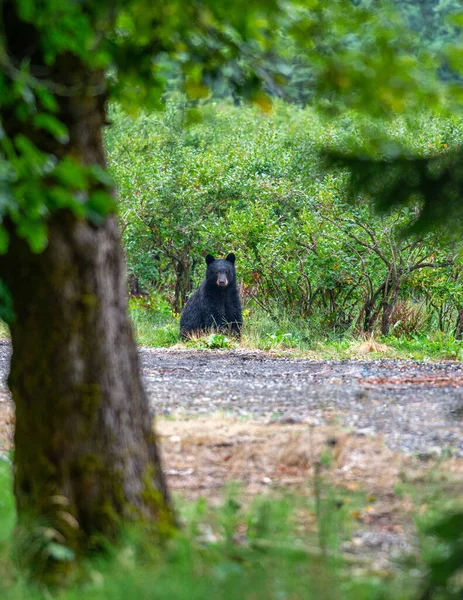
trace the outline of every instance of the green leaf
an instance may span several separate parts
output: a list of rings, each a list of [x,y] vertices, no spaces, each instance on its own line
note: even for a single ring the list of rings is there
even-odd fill
[[[105,186],[110,187],[114,186],[114,181],[112,177],[107,170],[98,165],[91,165],[88,170],[94,182],[100,183]]]
[[[261,91],[257,91],[256,93],[251,96],[251,102],[258,105],[263,111],[269,113],[272,109],[272,101],[268,94]]]
[[[80,190],[86,189],[88,184],[87,179],[86,168],[78,163],[78,162],[70,158],[66,158],[60,162],[54,170],[53,173],[58,182],[64,186]]]
[[[107,215],[116,211],[116,202],[109,192],[102,190],[95,190],[90,195],[88,201],[85,205],[86,211],[86,217],[96,225],[101,225],[104,221]]]
[[[203,84],[190,79],[191,80],[187,80],[184,87],[187,94],[192,100],[202,99],[207,98],[210,94],[210,89]]]
[[[456,540],[463,536],[463,512],[457,512],[443,519],[436,524],[427,529],[427,533],[438,537],[443,540],[448,541]]]
[[[35,126],[40,129],[43,129],[51,134],[55,139],[61,143],[66,143],[69,139],[69,135],[66,126],[62,123],[55,117],[49,114],[45,113],[40,113],[34,116],[33,122]]]
[[[47,235],[47,226],[42,222],[24,219],[19,222],[17,231],[19,235],[27,241],[32,251],[36,253],[40,253],[46,248],[48,240]]]
[[[58,112],[59,106],[55,97],[52,93],[42,87],[38,87],[35,91],[37,96],[39,99],[41,104],[46,111],[51,112]]]

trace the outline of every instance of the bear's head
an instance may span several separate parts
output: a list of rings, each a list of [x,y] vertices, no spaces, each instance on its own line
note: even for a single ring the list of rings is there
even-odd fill
[[[209,286],[216,286],[221,289],[226,289],[234,284],[236,276],[235,265],[235,255],[231,253],[227,255],[226,259],[215,259],[212,255],[208,254],[206,257],[207,270],[206,271],[206,279]]]

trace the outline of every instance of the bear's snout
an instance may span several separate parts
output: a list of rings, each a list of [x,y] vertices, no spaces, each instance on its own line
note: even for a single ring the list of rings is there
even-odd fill
[[[217,277],[217,285],[221,287],[225,287],[228,285],[228,281],[227,276],[223,273],[219,273]]]

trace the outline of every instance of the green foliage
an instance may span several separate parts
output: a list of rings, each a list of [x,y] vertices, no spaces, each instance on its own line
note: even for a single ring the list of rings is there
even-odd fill
[[[174,317],[170,308],[166,301],[162,299],[159,295],[155,295],[148,298],[132,298],[129,303],[129,313],[131,317],[138,343],[141,345],[159,347],[167,347],[175,344],[178,340],[179,322]]]
[[[425,230],[434,230],[437,224],[446,225],[450,232],[456,223],[460,223],[463,218],[463,213],[461,200],[463,193],[463,151],[459,147],[428,158],[417,158],[410,154],[395,151],[383,160],[370,160],[354,157],[344,157],[343,164],[349,167],[352,173],[351,186],[351,195],[356,196],[360,191],[369,194],[381,212],[385,212],[392,206],[400,206],[419,202],[421,206],[418,217],[413,222],[412,231],[420,233]]]
[[[114,208],[108,189],[111,185],[106,175],[85,167],[78,156],[75,161],[65,154],[70,134],[60,109],[64,97],[93,94],[79,78],[76,82],[61,69],[62,60],[71,60],[69,71],[78,64],[80,76],[92,81],[93,74],[107,73],[106,83],[102,80],[97,93],[107,95],[132,111],[138,111],[140,106],[160,107],[165,89],[174,82],[180,82],[190,99],[195,103],[209,96],[212,90],[225,89],[258,104],[266,110],[270,109],[269,93],[284,95],[291,99],[306,101],[309,87],[316,92],[325,110],[347,105],[372,112],[380,105],[380,111],[398,112],[407,100],[435,105],[439,103],[439,94],[434,77],[435,63],[420,52],[399,16],[377,3],[363,2],[356,6],[348,0],[334,0],[328,4],[311,0],[287,1],[282,8],[274,1],[258,0],[248,3],[214,1],[186,3],[181,0],[166,3],[143,0],[84,2],[50,0],[37,4],[24,0],[9,0],[1,43],[0,105],[2,116],[0,179],[3,201],[0,215],[5,223],[10,218],[16,231],[39,253],[46,245],[46,221],[53,212],[66,209],[97,223]],[[437,7],[429,2],[421,20],[434,31],[439,23],[439,40],[454,39],[456,29],[442,24],[444,15],[455,13],[455,3],[440,2]],[[34,58],[17,50],[8,38],[8,26],[12,18],[10,29],[19,23],[16,35],[34,38]],[[410,24],[418,30],[417,7],[409,3],[400,9]],[[1,229],[0,250],[7,247],[7,232]],[[188,112],[188,118],[196,119],[195,104]]]
[[[422,333],[417,335],[396,337],[383,338],[385,343],[395,349],[399,356],[406,358],[418,359],[420,360],[432,358],[436,360],[463,360],[463,346],[462,341],[454,338],[453,333],[445,333],[438,330],[428,333]]]
[[[260,77],[255,74],[271,47],[275,29],[274,16],[278,11],[275,2],[253,0],[243,12],[241,5],[215,1],[187,3],[181,0],[166,3],[140,0],[110,2],[106,0],[96,3],[85,0],[77,3],[72,0],[47,0],[38,4],[27,0],[9,0],[3,4],[0,37],[0,57],[2,68],[0,75],[0,188],[2,195],[0,210],[0,251],[5,252],[9,243],[6,224],[27,241],[34,252],[41,252],[47,244],[46,222],[55,211],[67,210],[98,225],[115,207],[110,193],[111,181],[103,170],[85,164],[89,161],[75,147],[78,140],[71,138],[73,104],[69,97],[87,108],[95,97],[116,99],[129,109],[136,110],[142,105],[160,108],[169,75],[180,68],[184,87],[190,98],[197,99],[209,95],[208,80],[221,74],[246,97],[261,104],[269,101],[260,89]],[[93,122],[96,115],[83,111],[82,118]],[[17,39],[10,37],[13,30]]]
[[[463,512],[453,512],[427,528],[426,534],[434,537],[441,548],[441,555],[432,559],[428,562],[429,572],[427,584],[427,588],[423,594],[423,598],[429,597],[433,593],[440,591],[447,592],[449,598],[458,598],[463,591],[463,585],[457,580],[463,573]]]
[[[208,337],[206,342],[206,346],[211,349],[228,349],[230,346],[230,341],[224,334],[213,333]]]
[[[407,481],[407,477],[404,473],[402,485],[398,493],[406,492],[413,501],[415,505],[421,508],[415,515],[415,521],[419,537],[420,551],[425,567],[425,575],[420,591],[417,595],[417,600],[426,600],[430,598],[450,600],[461,598],[463,591],[463,569],[462,554],[463,546],[462,525],[463,515],[460,498],[461,494],[461,486],[459,481],[452,482],[443,477],[441,472],[438,468],[428,474],[426,487],[420,488]]]
[[[433,149],[460,143],[463,132],[459,119],[438,119],[428,114],[413,120],[398,118],[393,123],[349,114],[325,124],[313,110],[276,103],[274,113],[265,115],[253,108],[235,107],[226,102],[205,104],[196,108],[202,120],[188,124],[189,102],[175,94],[163,114],[142,114],[133,120],[115,107],[112,112],[113,124],[106,137],[109,165],[118,187],[124,241],[130,271],[147,290],[154,289],[167,297],[175,312],[180,312],[189,293],[201,282],[205,267],[202,257],[208,253],[224,255],[233,250],[237,255],[237,269],[246,307],[253,313],[258,306],[273,318],[286,313],[289,318],[307,319],[312,338],[314,332],[375,331],[416,334],[436,325],[445,332],[453,328],[462,300],[460,266],[457,250],[439,231],[410,240],[401,234],[417,216],[415,204],[378,218],[363,197],[354,205],[349,205],[349,177],[345,170],[334,169],[325,171],[318,155],[318,148],[356,149],[371,129],[390,139],[390,144],[406,144],[412,152],[426,156]],[[267,345],[299,346],[302,340],[272,330]],[[426,319],[416,321],[413,311],[404,311],[405,300],[424,307]],[[372,145],[370,151],[381,152]]]
[[[232,349],[237,343],[224,335],[219,333],[212,333],[196,336],[193,336],[185,341],[187,348],[192,349]]]
[[[183,525],[182,529],[161,552],[143,530],[126,530],[119,546],[106,545],[106,555],[96,555],[81,565],[75,577],[65,589],[51,589],[29,583],[10,556],[15,518],[11,466],[0,460],[0,596],[6,600],[41,600],[52,596],[58,600],[73,600],[83,596],[97,600],[135,597],[188,599],[231,598],[313,598],[383,600],[418,598],[422,589],[441,593],[442,598],[457,598],[458,590],[452,566],[461,559],[461,554],[455,554],[461,532],[461,514],[446,513],[439,496],[426,496],[431,508],[419,518],[428,524],[420,526],[422,551],[390,570],[378,570],[365,564],[363,556],[357,565],[355,555],[345,562],[339,545],[349,538],[358,526],[354,516],[371,502],[369,495],[334,488],[326,483],[320,470],[310,484],[316,496],[303,496],[275,493],[254,498],[249,504],[243,504],[238,487],[232,486],[221,503],[210,505],[203,499],[193,502],[178,500],[177,505]],[[58,561],[69,558],[62,546],[52,547]],[[316,518],[318,532],[309,525]],[[447,555],[446,565],[440,560]]]
[[[406,0],[396,4],[397,10],[403,17],[410,28],[415,31],[420,40],[420,44],[422,44],[437,55],[445,53],[449,44],[454,44],[458,37],[457,23],[455,18],[461,11],[461,3],[457,0]]]
[[[407,116],[431,109],[435,115],[461,115],[462,104],[461,67],[462,63],[461,24],[462,20],[461,3],[456,0],[426,0],[422,2],[410,1],[396,3],[397,15],[387,11],[378,17],[376,24],[363,37],[358,28],[355,35],[363,40],[359,45],[337,40],[340,46],[326,62],[327,76],[325,86],[335,96],[328,109],[340,113],[348,107],[377,116],[384,115],[394,118],[401,113]],[[420,207],[411,229],[418,234],[442,225],[458,239],[462,219],[461,206],[463,171],[463,157],[460,144],[446,143],[424,154],[403,140],[393,140],[373,126],[358,143],[357,147],[341,148],[328,143],[325,148],[329,156],[352,172],[351,195],[354,199],[360,193],[366,193],[379,209],[385,211],[419,201]],[[416,33],[416,37],[406,36],[406,43],[400,34],[399,14]],[[375,13],[377,3],[362,2],[361,5],[371,4]],[[383,32],[377,29],[382,20],[385,25]],[[338,38],[343,36],[342,29],[334,36]],[[399,29],[394,32],[394,22]],[[348,34],[344,29],[344,40]]]
[[[322,171],[316,148],[325,146],[349,156],[367,146],[365,157],[383,165],[378,196],[384,206],[391,204],[389,183],[403,203],[422,191],[423,215],[439,194],[445,204],[430,212],[430,221],[461,217],[458,205],[461,181],[460,125],[449,153],[438,157],[420,154],[416,139],[417,124],[398,126],[396,149],[374,140],[376,123],[366,123],[361,144],[347,121],[323,129],[313,111],[282,107],[267,118],[251,109],[235,112],[228,106],[202,106],[214,88],[222,86],[268,111],[271,107],[269,93],[282,94],[287,81],[289,98],[303,102],[312,96],[304,88],[309,84],[319,96],[318,105],[332,115],[348,106],[383,116],[428,103],[431,107],[457,106],[462,94],[456,79],[444,94],[435,75],[440,60],[426,52],[421,53],[393,13],[372,3],[357,7],[349,0],[284,2],[219,0],[196,2],[53,0],[6,0],[1,3],[0,60],[0,253],[8,253],[11,236],[20,235],[35,253],[46,248],[48,220],[65,211],[98,227],[116,208],[109,178],[97,150],[107,98],[139,115],[133,122],[114,107],[115,126],[108,135],[108,151],[121,199],[121,215],[131,271],[143,284],[160,292],[149,306],[134,302],[131,308],[139,338],[152,328],[144,343],[170,345],[177,337],[176,316],[192,288],[202,278],[204,252],[237,250],[247,311],[260,307],[272,321],[281,313],[304,320],[302,335],[278,324],[266,332],[265,340],[271,347],[307,343],[308,322],[315,331],[372,330],[380,317],[384,333],[389,330],[393,306],[403,292],[424,303],[445,330],[460,308],[459,265],[435,236],[422,237],[417,244],[405,241],[399,233],[413,216],[414,205],[377,221],[363,201],[355,208],[347,207],[347,173]],[[193,590],[201,598],[213,586],[227,598],[237,589],[247,594],[258,582],[267,593],[297,594],[313,580],[299,576],[301,565],[290,556],[280,579],[275,553],[255,564],[246,549],[240,555],[205,553],[208,560],[183,563],[184,577],[173,577],[167,568],[160,576],[167,596]],[[138,112],[140,105],[160,108],[166,88],[176,88],[179,81],[189,100],[180,97],[161,118]],[[425,268],[444,270],[444,281],[430,280],[429,292],[424,292],[415,272]],[[142,570],[133,581],[136,596],[152,591],[152,576]],[[103,592],[117,597],[126,584],[116,575],[103,579]],[[59,562],[71,558],[64,548],[50,541],[43,550]],[[167,558],[177,564],[194,547],[184,540]],[[447,143],[427,115],[418,126]],[[450,68],[458,66],[461,48],[446,53]],[[353,598],[381,596],[383,590],[358,590]],[[369,187],[357,176],[355,193]],[[198,583],[197,572],[209,574],[213,576]],[[96,138],[84,148],[89,130]],[[1,315],[11,321],[11,305]],[[435,308],[440,289],[446,298]],[[206,342],[225,345],[225,338]],[[236,519],[235,505],[228,506]]]
[[[302,249],[321,223],[321,195],[346,196],[342,178],[322,176],[314,145],[357,157],[360,151],[373,160],[397,158],[397,152],[367,141],[379,133],[377,123],[363,122],[361,131],[351,131],[348,114],[336,125],[335,136],[318,135],[316,114],[281,111],[277,118],[249,117],[250,111],[227,121],[202,108],[202,102],[212,91],[232,91],[270,110],[269,93],[307,100],[306,86],[315,90],[325,112],[349,106],[380,115],[397,113],[412,98],[416,106],[424,101],[435,107],[441,102],[433,60],[429,60],[406,30],[398,15],[379,3],[339,0],[329,3],[302,1],[285,3],[283,11],[275,2],[253,1],[243,11],[241,5],[228,2],[185,3],[180,0],[165,4],[143,0],[93,3],[49,0],[40,7],[23,0],[9,3],[26,33],[35,30],[37,57],[48,77],[38,77],[26,58],[22,60],[6,37],[2,42],[4,70],[0,79],[0,92],[3,126],[0,183],[4,199],[0,216],[39,253],[47,243],[46,222],[54,212],[65,209],[98,225],[115,207],[109,191],[112,181],[101,168],[83,165],[79,157],[66,155],[69,133],[62,119],[60,98],[69,96],[73,81],[54,81],[63,57],[73,57],[85,75],[108,72],[101,92],[133,111],[143,106],[159,107],[166,88],[183,86],[188,98],[169,104],[166,115],[158,120],[143,114],[133,123],[114,107],[115,126],[108,134],[109,157],[122,200],[122,218],[131,269],[143,284],[163,289],[168,278],[172,305],[179,313],[198,274],[193,258],[212,245],[221,249],[225,241],[244,234],[243,250],[253,254],[253,263],[245,275],[251,296],[258,287],[270,298],[285,289],[285,308],[309,316],[317,295],[322,296],[328,325],[344,328],[353,320],[349,304],[355,300],[334,298],[342,284],[356,285],[349,268],[332,275],[331,281],[309,281],[307,273],[318,260]],[[449,198],[455,198],[460,176],[454,160],[441,157],[426,179],[421,168],[395,161],[374,187],[377,202],[389,205],[391,179],[395,180],[396,201],[405,200],[438,172]],[[422,212],[430,222],[460,213],[448,211],[448,202],[435,203],[434,182],[425,198],[425,209],[432,205],[439,208]],[[394,147],[405,145],[410,157],[417,153],[417,143],[408,144],[419,126],[416,122],[400,135],[393,131]],[[454,13],[454,3],[428,4],[422,20],[436,22],[444,15]],[[400,8],[410,24],[417,30],[416,4]],[[0,228],[0,250],[7,250],[9,230]],[[201,123],[185,131],[185,126],[202,118],[209,123],[209,132],[201,131]],[[354,189],[369,187],[357,177]],[[323,250],[328,263],[329,250],[326,238]],[[443,26],[442,39],[449,33]],[[285,258],[292,250],[293,260]]]

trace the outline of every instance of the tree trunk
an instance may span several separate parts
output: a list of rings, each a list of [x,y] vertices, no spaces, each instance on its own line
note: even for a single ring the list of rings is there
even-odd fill
[[[174,303],[174,310],[176,313],[180,313],[185,305],[190,287],[190,271],[189,258],[185,260],[179,259],[175,265],[176,277]]]
[[[458,313],[454,333],[455,339],[459,340],[463,339],[463,309],[460,309]]]
[[[392,295],[389,301],[386,298],[383,302],[383,311],[381,325],[381,334],[385,336],[389,335],[390,326],[390,322],[393,310],[397,302],[399,291],[399,287],[398,285],[393,288]]]
[[[134,273],[131,273],[129,277],[129,290],[130,296],[135,297],[148,296],[148,293],[144,291],[143,290],[140,285],[140,283],[137,277]]]
[[[369,298],[365,303],[362,310],[363,310],[364,319],[363,320],[363,333],[370,333],[372,332],[379,314],[379,309],[375,309],[375,299]]]
[[[16,318],[11,327],[13,350],[9,383],[16,406],[15,457],[15,492],[20,523],[32,517],[44,518],[49,526],[56,530],[66,546],[79,553],[88,549],[100,535],[113,537],[125,518],[154,519],[159,528],[166,530],[173,523],[148,403],[139,374],[138,356],[126,310],[126,281],[117,225],[114,217],[107,218],[103,226],[96,227],[62,212],[50,222],[48,247],[42,254],[33,254],[22,240],[14,237],[8,255],[2,262],[2,273],[11,290]]]
[[[375,292],[370,295],[364,303],[362,310],[364,316],[363,321],[363,331],[366,333],[371,333],[378,317],[380,313],[381,306],[375,309],[376,302],[380,294],[384,294],[384,291],[386,287],[386,282],[383,282],[376,290]]]
[[[55,557],[50,550],[50,540],[60,543],[79,555],[94,547],[102,536],[113,538],[126,519],[141,519],[153,522],[157,532],[170,530],[173,519],[156,443],[149,406],[140,378],[137,351],[127,314],[126,278],[119,233],[114,215],[107,216],[98,227],[63,210],[52,213],[49,222],[49,246],[40,254],[34,254],[11,225],[8,253],[0,259],[0,276],[4,278],[11,292],[16,319],[11,325],[13,349],[9,382],[16,408],[15,455],[15,492],[20,526],[32,519],[44,524],[43,538],[36,548],[41,557],[51,554],[51,566]],[[32,60],[35,69],[59,87],[74,91],[56,96],[60,108],[56,116],[68,127],[69,141],[63,145],[41,129],[33,129],[12,111],[3,120],[7,135],[12,137],[20,133],[29,136],[39,148],[60,158],[70,157],[79,164],[106,167],[100,130],[105,122],[105,79],[102,70],[92,70],[72,54],[62,53],[50,67],[41,54],[41,30],[18,17],[16,3],[7,1],[3,7],[8,52],[15,64]],[[26,560],[33,561],[29,550]]]

